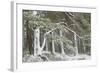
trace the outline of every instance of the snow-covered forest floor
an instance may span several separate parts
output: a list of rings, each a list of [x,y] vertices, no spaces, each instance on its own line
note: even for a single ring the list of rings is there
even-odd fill
[[[79,54],[75,56],[62,55],[62,54],[57,53],[55,54],[44,54],[36,56],[30,55],[28,54],[24,55],[23,60],[23,62],[29,62],[27,63],[34,62],[38,62],[51,61],[65,61],[78,60],[86,60],[90,59],[90,56],[85,54]]]

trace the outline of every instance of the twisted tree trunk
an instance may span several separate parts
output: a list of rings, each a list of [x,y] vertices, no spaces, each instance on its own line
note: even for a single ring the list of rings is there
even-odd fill
[[[37,27],[34,31],[34,55],[36,56],[37,55],[41,55],[44,47],[45,47],[46,41],[46,34],[47,36],[50,32],[54,32],[52,31],[58,28],[55,28],[49,31],[44,34],[44,39],[41,47],[40,44],[40,29],[38,28]],[[55,52],[54,48],[55,50],[54,45],[54,40],[52,43],[52,47],[53,51],[51,52],[55,53]]]

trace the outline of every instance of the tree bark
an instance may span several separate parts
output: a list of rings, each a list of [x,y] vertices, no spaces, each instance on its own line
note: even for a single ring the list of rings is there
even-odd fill
[[[35,56],[41,54],[40,41],[40,29],[38,28],[37,27],[34,31],[34,54]]]
[[[63,44],[62,40],[60,40],[61,46],[61,54],[65,54]],[[62,34],[62,30],[60,30],[60,34],[61,38],[63,35]]]
[[[52,34],[52,53],[55,54],[55,47],[53,38],[54,36],[53,31]]]
[[[74,43],[76,54],[77,56],[78,54],[78,50],[77,41],[77,37],[75,32],[74,35]]]
[[[83,45],[83,53],[87,52],[86,51],[84,42],[84,38],[82,41]]]
[[[29,53],[32,54],[32,32],[30,28],[29,27],[28,23],[29,21],[27,19],[26,23],[27,35],[27,48],[29,48]]]
[[[46,41],[46,37],[44,36],[43,44],[42,44],[41,49],[42,51],[45,46]]]
[[[46,40],[46,51],[48,51],[48,40]]]

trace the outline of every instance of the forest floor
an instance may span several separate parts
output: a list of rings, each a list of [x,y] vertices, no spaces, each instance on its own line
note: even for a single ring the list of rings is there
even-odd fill
[[[57,54],[52,55],[54,54],[44,54],[36,56],[31,55],[27,54],[23,56],[23,62],[30,62],[28,63],[33,62],[38,62],[51,61],[65,61],[78,60],[87,60],[91,58],[91,56],[84,54],[79,54],[75,56],[72,56],[64,55],[56,53]]]

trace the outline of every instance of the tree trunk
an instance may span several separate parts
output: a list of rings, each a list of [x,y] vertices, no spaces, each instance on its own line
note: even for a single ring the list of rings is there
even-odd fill
[[[27,35],[27,48],[29,48],[29,53],[32,54],[32,32],[30,28],[29,29],[28,21],[29,23],[28,19],[26,22],[26,26],[27,32],[26,31]]]
[[[48,40],[46,40],[46,51],[48,51]]]
[[[74,43],[76,54],[77,56],[78,54],[78,50],[77,41],[77,37],[75,32],[74,35]]]
[[[86,51],[85,47],[84,40],[82,40],[83,46],[83,53],[87,52]]]
[[[40,41],[40,29],[38,28],[34,30],[34,54],[35,56],[41,54]]]
[[[61,46],[61,54],[65,54],[63,44],[62,40],[60,40]],[[61,38],[63,35],[62,34],[62,30],[60,30],[60,34]]]
[[[55,49],[54,40],[52,40],[52,49],[52,53],[55,54]],[[54,35],[52,31],[52,39],[53,39],[54,36],[53,35]]]

